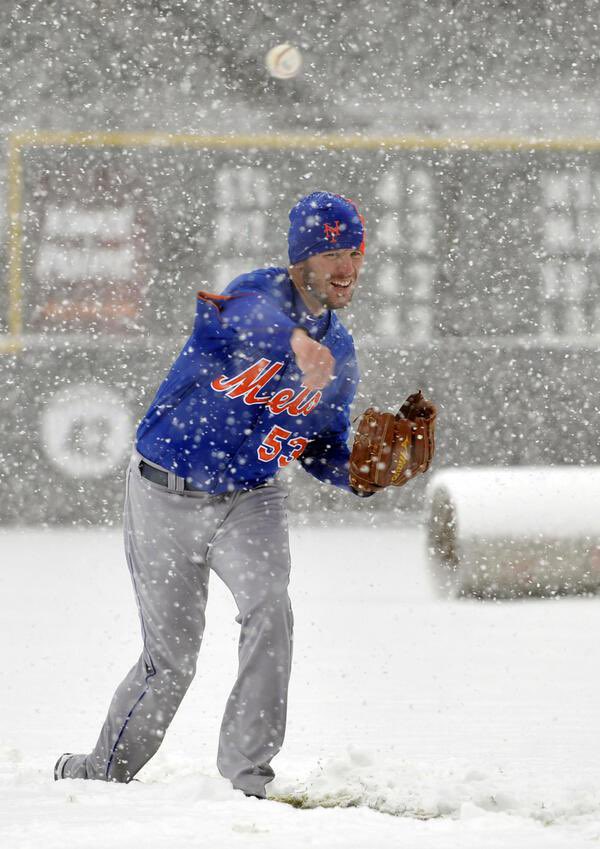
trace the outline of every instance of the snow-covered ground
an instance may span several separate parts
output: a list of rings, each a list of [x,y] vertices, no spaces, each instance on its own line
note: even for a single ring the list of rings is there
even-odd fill
[[[237,636],[234,604],[219,580],[213,577],[206,632],[198,673],[159,753],[140,775],[142,782],[126,785],[52,780],[52,767],[59,752],[88,750],[94,742],[114,687],[139,654],[137,615],[116,530],[0,530],[0,570],[2,678],[0,729],[0,846],[12,849],[211,847],[278,847],[476,849],[594,846],[600,841],[600,638],[600,599],[567,598],[500,603],[438,600],[429,584],[420,529],[380,530],[352,528],[293,529],[293,596],[296,624],[295,658],[286,745],[274,764],[278,774],[270,793],[305,804],[305,808],[242,797],[220,778],[214,764],[221,711],[234,677]]]

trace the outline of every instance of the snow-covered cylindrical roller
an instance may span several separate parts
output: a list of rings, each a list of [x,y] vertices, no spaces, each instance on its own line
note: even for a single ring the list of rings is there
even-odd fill
[[[498,597],[596,592],[600,589],[600,466],[584,467],[524,467],[466,468],[440,471],[432,479],[428,488],[428,539],[429,561],[437,587],[450,594]]]

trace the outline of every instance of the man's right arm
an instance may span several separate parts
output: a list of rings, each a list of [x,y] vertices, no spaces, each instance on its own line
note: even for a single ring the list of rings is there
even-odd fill
[[[333,378],[335,361],[329,349],[312,338],[303,329],[297,328],[291,334],[291,346],[298,367],[302,374],[304,385],[312,391],[324,389]]]
[[[224,297],[200,293],[194,335],[200,347],[205,347],[207,342],[223,342],[228,338],[230,343],[236,336],[246,348],[255,349],[258,357],[272,356],[279,357],[283,354],[292,355],[302,375],[303,384],[312,391],[323,389],[333,377],[335,362],[329,349],[310,337],[307,332],[296,325],[292,319],[261,293],[247,292]]]

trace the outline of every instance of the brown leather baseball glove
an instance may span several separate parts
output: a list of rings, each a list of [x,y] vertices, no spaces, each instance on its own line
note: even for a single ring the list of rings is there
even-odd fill
[[[359,492],[373,492],[388,486],[402,486],[419,473],[424,473],[430,466],[435,450],[435,422],[437,410],[433,403],[425,399],[420,390],[408,397],[397,414],[383,412],[370,406],[361,417],[355,436],[350,458],[349,480],[351,487]]]

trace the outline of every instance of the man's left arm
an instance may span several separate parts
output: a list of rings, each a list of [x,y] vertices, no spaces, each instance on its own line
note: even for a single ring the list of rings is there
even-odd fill
[[[350,491],[349,476],[349,450],[346,442],[342,435],[333,433],[327,433],[311,441],[301,456],[300,461],[305,469],[318,480]]]
[[[338,427],[329,430],[310,442],[300,458],[300,462],[307,471],[318,480],[324,483],[336,486],[360,497],[368,497],[373,494],[360,492],[352,488],[349,481],[349,465],[350,451],[348,445],[348,441],[350,433],[349,410],[349,404],[339,410],[336,423]]]

